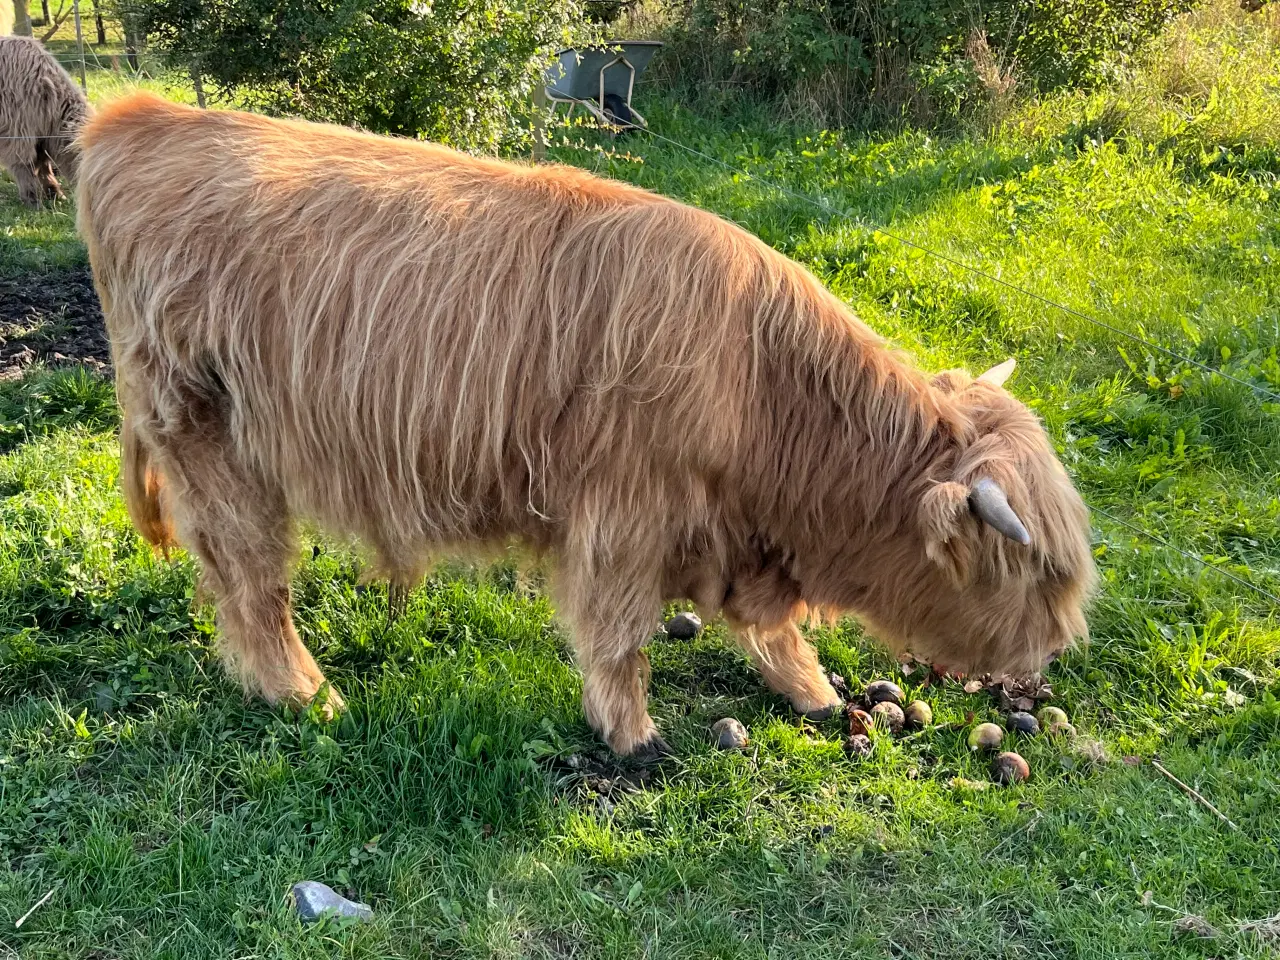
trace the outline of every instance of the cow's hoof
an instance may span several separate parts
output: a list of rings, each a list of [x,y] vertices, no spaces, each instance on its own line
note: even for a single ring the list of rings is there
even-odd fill
[[[673,755],[674,751],[666,741],[659,735],[655,733],[650,739],[636,746],[630,756],[632,760],[644,764],[654,763],[663,758]]]
[[[323,678],[313,691],[293,690],[282,693],[267,693],[268,702],[281,704],[293,711],[301,713],[314,711],[313,716],[325,722],[330,722],[340,717],[346,710],[345,701],[336,688]]]
[[[829,719],[838,712],[843,710],[845,705],[843,701],[839,701],[820,708],[803,712],[804,718],[812,722],[821,722]]]

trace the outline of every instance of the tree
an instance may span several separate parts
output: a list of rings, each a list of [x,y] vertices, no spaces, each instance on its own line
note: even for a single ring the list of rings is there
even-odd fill
[[[491,149],[527,133],[530,95],[555,51],[580,37],[584,22],[575,0],[201,0],[124,0],[122,13],[131,18],[172,68],[192,71],[214,98],[238,102],[265,112],[296,115],[354,125],[379,132],[425,137],[461,146]]]
[[[65,22],[74,15],[74,0],[60,0],[57,10],[51,13],[47,2],[42,4],[44,32],[40,36],[41,43],[46,43],[56,35]]]
[[[28,0],[13,0],[14,12],[14,18],[13,33],[20,36],[32,36],[32,25],[28,5]],[[7,0],[0,0],[0,2],[7,2]]]

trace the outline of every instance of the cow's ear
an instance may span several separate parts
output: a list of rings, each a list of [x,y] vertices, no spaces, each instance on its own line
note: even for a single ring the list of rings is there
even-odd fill
[[[918,518],[927,557],[944,571],[958,587],[964,585],[969,579],[972,546],[971,537],[966,536],[966,526],[975,524],[969,503],[970,489],[962,483],[944,482],[933,486],[923,496],[919,507]]]

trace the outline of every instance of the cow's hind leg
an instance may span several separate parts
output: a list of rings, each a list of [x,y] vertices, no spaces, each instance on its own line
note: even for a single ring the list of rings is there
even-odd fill
[[[320,669],[295,632],[290,610],[289,570],[298,548],[282,490],[258,477],[237,458],[221,404],[195,392],[175,407],[182,415],[149,419],[138,431],[151,450],[169,488],[167,503],[172,511],[179,540],[200,560],[203,590],[213,596],[218,615],[224,660],[246,689],[274,703],[309,704],[323,691],[325,712],[330,715],[343,706],[337,692],[328,687]]]
[[[735,633],[739,643],[751,656],[772,691],[788,698],[794,710],[811,720],[825,720],[843,707],[843,702],[828,680],[813,648],[805,639],[794,622],[787,622],[781,625],[767,628],[756,625],[736,628]]]

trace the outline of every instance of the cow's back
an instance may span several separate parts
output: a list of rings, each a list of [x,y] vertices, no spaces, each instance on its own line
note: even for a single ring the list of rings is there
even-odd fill
[[[468,540],[518,534],[538,536],[566,515],[585,483],[641,473],[711,473],[732,454],[754,353],[751,305],[778,278],[763,244],[708,214],[568,168],[529,167],[473,158],[433,145],[375,137],[339,128],[179,107],[143,94],[103,108],[84,133],[79,215],[104,304],[125,407],[133,390],[162,394],[177,377],[223,392],[238,446],[256,468],[282,482],[296,511],[376,541]]]

